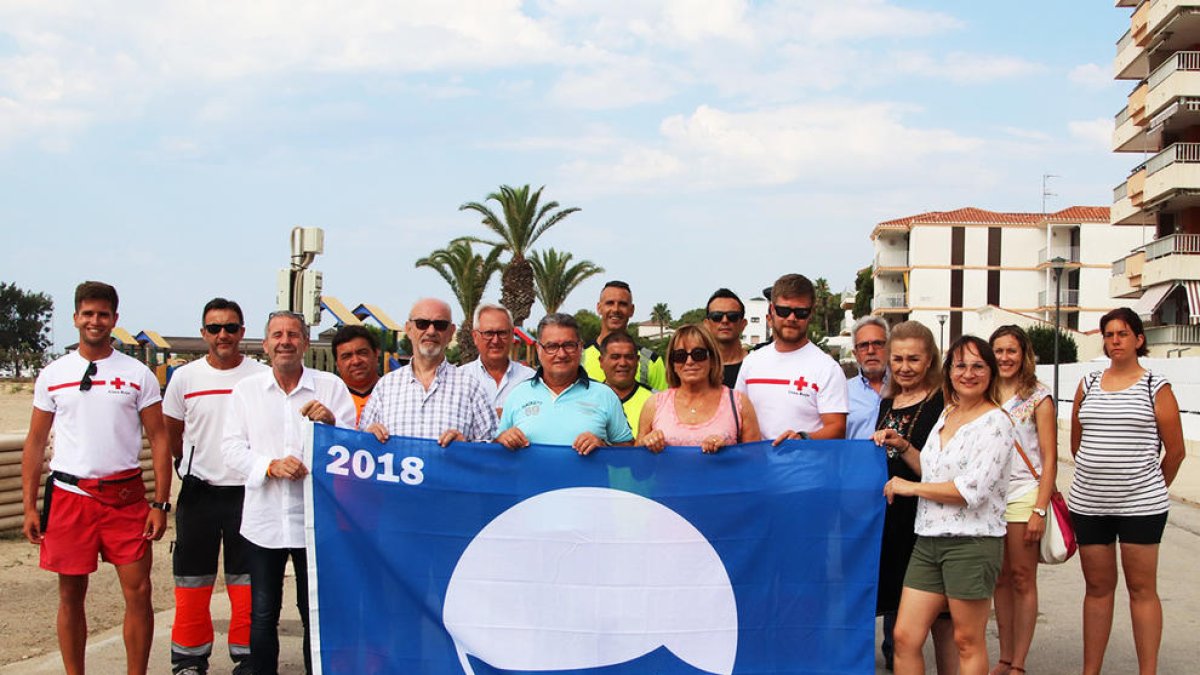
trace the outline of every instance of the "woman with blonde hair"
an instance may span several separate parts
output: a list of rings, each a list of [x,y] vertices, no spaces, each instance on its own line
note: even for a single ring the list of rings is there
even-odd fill
[[[699,446],[704,453],[714,453],[726,445],[761,440],[761,434],[753,406],[748,399],[723,384],[723,367],[718,346],[712,334],[701,326],[689,324],[680,327],[671,337],[667,349],[668,366],[667,373],[668,389],[657,393],[647,401],[640,416],[637,443],[654,452],[660,452],[667,446]]]
[[[943,410],[942,375],[935,338],[927,327],[917,321],[905,321],[891,328],[888,341],[889,377],[880,406],[873,440],[887,451],[888,476],[919,482],[919,453]],[[914,528],[918,498],[901,496],[893,499],[886,508],[880,559],[876,615],[883,617],[883,642],[881,646],[886,668],[892,669],[894,647],[893,634],[905,573],[916,539]],[[939,673],[950,675],[957,672],[957,654],[953,639],[953,627],[948,613],[944,613],[934,622],[932,630]]]
[[[994,602],[1000,649],[999,659],[991,674],[1025,673],[1025,663],[1034,634],[1038,606],[1037,569],[1040,540],[1044,532],[1050,500],[1056,488],[1057,440],[1055,405],[1050,390],[1038,381],[1032,343],[1023,329],[1014,325],[1005,325],[994,331],[989,340],[996,356],[1000,379],[1000,400],[1003,408],[1012,418],[1020,450],[1012,454],[1005,519],[1007,524],[1004,559],[996,587]]]

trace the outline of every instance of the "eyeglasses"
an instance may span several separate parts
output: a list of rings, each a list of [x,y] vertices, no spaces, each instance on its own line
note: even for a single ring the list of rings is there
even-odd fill
[[[726,320],[732,323],[735,323],[742,320],[744,316],[744,312],[740,311],[711,311],[707,313],[707,319],[715,323],[719,323]]]
[[[794,315],[798,319],[803,320],[809,318],[812,308],[810,307],[793,307],[781,305],[773,303],[772,305],[775,315],[782,319],[786,319]]]
[[[89,391],[93,385],[92,376],[96,375],[98,371],[98,365],[94,362],[89,362],[84,374],[79,384],[79,391]]]
[[[512,331],[508,330],[493,330],[485,331],[478,330],[473,331],[487,341],[497,341],[502,340],[512,335]]]
[[[548,354],[552,355],[557,353],[561,350],[566,354],[572,354],[578,351],[580,347],[580,343],[576,341],[568,341],[557,343],[550,343],[538,342],[539,346]]]
[[[886,341],[882,340],[874,340],[870,341],[865,341],[857,343],[854,346],[856,350],[863,351],[867,351],[871,349],[882,350],[886,345]]]
[[[425,331],[431,326],[438,332],[442,332],[447,330],[451,323],[449,320],[436,320],[412,318],[410,320],[419,331]]]
[[[227,333],[232,335],[236,334],[241,330],[242,326],[240,323],[225,323],[223,324],[217,323],[204,324],[205,331],[211,335],[218,335],[223,330]]]
[[[706,362],[710,356],[710,351],[702,347],[697,347],[690,350],[680,349],[672,350],[669,355],[669,360],[675,364],[684,364],[690,356],[694,362],[699,363]]]

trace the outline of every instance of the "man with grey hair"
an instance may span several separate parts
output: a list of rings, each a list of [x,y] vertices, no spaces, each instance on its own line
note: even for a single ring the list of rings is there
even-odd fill
[[[890,327],[882,317],[868,315],[857,320],[851,331],[853,351],[860,372],[847,380],[849,407],[846,438],[851,439],[869,439],[874,431],[881,401],[881,393],[888,374],[888,356],[887,341]]]
[[[474,313],[472,336],[480,358],[459,366],[460,370],[478,380],[491,397],[492,406],[496,409],[497,416],[501,416],[505,400],[510,392],[520,383],[533,377],[535,371],[524,364],[509,358],[514,339],[512,314],[505,307],[494,304],[481,304]]]
[[[405,328],[414,348],[411,363],[389,373],[380,379],[359,420],[359,429],[373,434],[382,443],[391,435],[435,439],[444,447],[454,441],[489,441],[495,435],[497,419],[491,398],[477,379],[446,362],[445,354],[455,332],[449,305],[441,300],[426,298],[417,301],[410,311]]]
[[[587,455],[599,447],[610,445],[632,445],[633,435],[619,399],[610,387],[591,380],[581,365],[581,342],[577,324],[571,315],[556,313],[545,316],[539,323],[537,332],[540,367],[532,378],[518,385],[508,397],[500,425],[501,432],[494,441],[511,450],[517,450],[533,443],[571,446],[581,455]]]

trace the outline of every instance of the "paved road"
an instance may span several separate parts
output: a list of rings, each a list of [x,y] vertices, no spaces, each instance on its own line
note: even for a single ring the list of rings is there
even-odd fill
[[[1197,581],[1200,564],[1200,508],[1177,501],[1172,508],[1160,556],[1159,586],[1164,608],[1165,625],[1159,672],[1165,675],[1189,675],[1200,671],[1200,658],[1192,649],[1200,644],[1200,587]],[[1041,612],[1033,649],[1027,664],[1029,675],[1078,673],[1081,660],[1081,603],[1083,583],[1077,557],[1064,565],[1040,567]],[[1128,605],[1120,587],[1113,633],[1108,650],[1105,673],[1121,674],[1136,672],[1136,661],[1129,624]],[[97,675],[120,675],[125,673],[123,647],[119,627],[91,638],[88,648],[88,672]],[[283,609],[281,672],[302,672],[300,626],[294,604]],[[170,634],[173,610],[166,610],[157,614],[151,673],[168,673]],[[51,654],[0,668],[0,675],[28,675],[60,673],[62,668],[58,653]],[[213,603],[220,641],[227,626],[228,609],[219,601]],[[226,655],[219,652],[209,673],[225,675],[232,669]],[[994,631],[989,631],[990,652],[995,660],[997,648]],[[285,590],[285,599],[295,597],[290,577]],[[884,673],[881,662],[877,673]]]

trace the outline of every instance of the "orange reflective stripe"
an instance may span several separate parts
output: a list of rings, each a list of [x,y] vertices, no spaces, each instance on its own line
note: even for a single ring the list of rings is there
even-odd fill
[[[198,647],[212,644],[214,634],[209,606],[212,592],[211,586],[193,588],[175,587],[176,612],[172,632],[172,642],[185,648]]]
[[[247,585],[227,585],[226,589],[230,598],[231,612],[228,637],[230,645],[242,645],[248,648],[250,641],[251,586]]]

